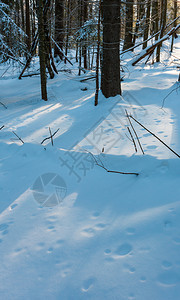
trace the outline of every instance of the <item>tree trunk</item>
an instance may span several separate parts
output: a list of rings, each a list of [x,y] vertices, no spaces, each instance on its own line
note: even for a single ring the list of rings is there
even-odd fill
[[[125,50],[131,48],[133,45],[133,14],[133,0],[126,0],[126,15],[125,32],[125,36],[123,50]]]
[[[176,19],[177,17],[177,0],[174,0],[174,12],[173,19]],[[174,39],[176,35],[176,33],[172,35],[171,49],[171,53],[173,51]],[[173,25],[175,28],[177,24],[177,20],[175,20]]]
[[[150,18],[151,4],[151,0],[148,0],[146,9],[146,13],[145,26],[143,39],[144,41],[143,45],[143,49],[145,49],[147,46],[147,42],[146,40],[148,39],[150,24]]]
[[[37,6],[38,27],[39,37],[39,51],[40,67],[41,85],[41,91],[42,99],[46,101],[47,101],[47,95],[46,76],[46,60],[45,41],[44,25],[43,8],[43,0],[36,0]]]
[[[102,61],[101,84],[101,89],[103,94],[106,98],[116,96],[121,94],[120,77],[120,57],[119,53],[120,43],[120,0],[105,0],[102,2],[103,24],[103,48]]]
[[[30,51],[31,45],[31,36],[30,21],[30,13],[29,0],[25,0],[26,8],[26,36],[27,34],[26,42],[28,51]]]
[[[161,39],[163,37],[166,24],[167,7],[167,0],[161,0],[161,27],[160,25],[161,29],[159,38]],[[158,45],[156,55],[156,62],[159,62],[160,60],[160,52],[162,44],[162,43]]]
[[[59,46],[61,50],[63,50],[64,34],[64,0],[55,0],[55,40],[58,46]],[[63,56],[58,49],[59,48],[55,45],[54,51],[54,55],[55,57],[59,56],[62,61],[63,57]]]

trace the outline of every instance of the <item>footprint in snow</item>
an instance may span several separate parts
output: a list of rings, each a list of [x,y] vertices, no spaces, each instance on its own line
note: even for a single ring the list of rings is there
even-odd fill
[[[178,245],[180,245],[180,237],[175,237],[174,239],[173,237],[173,242]]]
[[[132,228],[130,227],[126,229],[127,234],[130,235],[134,235],[135,233],[135,228]]]
[[[113,257],[116,258],[118,258],[126,256],[131,253],[132,249],[133,249],[131,245],[128,243],[124,243],[122,244],[118,247],[114,253]]]
[[[100,213],[99,212],[95,212],[93,213],[91,218],[94,219],[98,218],[100,215]]]
[[[0,233],[1,231],[3,235],[6,235],[8,232],[8,230],[7,230],[9,226],[9,225],[5,223],[1,223],[3,224],[0,224]]]
[[[81,233],[83,236],[88,237],[89,237],[89,238],[94,236],[95,234],[95,230],[92,228],[85,228]]]
[[[159,274],[158,278],[157,279],[157,283],[165,287],[170,287],[174,286],[178,284],[179,286],[180,280],[180,273],[178,273],[171,271],[166,271],[165,273]]]
[[[162,267],[165,269],[170,269],[172,267],[172,263],[168,261],[164,260],[162,263]]]
[[[95,277],[91,277],[87,279],[83,282],[83,285],[81,289],[83,292],[88,292],[93,286],[96,281],[96,278]]]
[[[19,205],[16,204],[14,204],[10,206],[10,210],[12,210],[17,206]]]

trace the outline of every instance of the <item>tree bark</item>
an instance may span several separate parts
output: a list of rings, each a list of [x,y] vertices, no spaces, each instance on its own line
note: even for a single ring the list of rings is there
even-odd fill
[[[63,50],[64,38],[64,0],[55,0],[55,40],[57,44],[60,48],[62,50]],[[62,61],[63,57],[62,53],[60,53],[57,46],[55,45],[54,51],[54,55],[55,57],[59,56]]]
[[[101,89],[103,94],[106,98],[116,96],[121,94],[120,75],[120,57],[119,53],[120,49],[120,9],[120,0],[103,0],[102,4],[103,26],[103,46],[102,61],[101,84]]]
[[[46,59],[45,40],[44,26],[43,7],[43,0],[36,0],[37,6],[38,27],[39,37],[39,50],[40,68],[41,86],[41,91],[42,99],[46,101],[47,101],[47,95],[46,76]]]

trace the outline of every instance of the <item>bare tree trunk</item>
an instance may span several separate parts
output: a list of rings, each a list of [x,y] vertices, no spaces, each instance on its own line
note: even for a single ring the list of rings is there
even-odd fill
[[[177,17],[177,0],[174,0],[174,14],[173,19],[176,19]],[[171,53],[173,51],[174,39],[176,37],[176,33],[175,32],[172,36],[171,47]],[[177,20],[175,20],[173,25],[175,28],[177,24]]]
[[[101,87],[103,95],[107,98],[122,94],[121,93],[120,78],[120,57],[119,53],[120,49],[120,9],[120,0],[105,0],[102,2],[103,22],[103,47],[102,62],[101,83]]]
[[[125,36],[123,50],[125,50],[131,48],[133,45],[133,14],[133,0],[126,0],[126,14],[125,31]]]
[[[167,0],[161,0],[161,30],[159,38],[162,38],[163,37],[166,24],[167,7]],[[156,62],[160,62],[160,52],[162,44],[162,43],[158,45],[156,55]]]
[[[61,50],[63,50],[64,34],[64,0],[55,0],[55,40],[58,46],[59,46]],[[54,56],[57,57],[57,55],[59,56],[62,61],[63,57],[63,56],[61,52],[59,51],[57,46],[55,44],[54,52]]]
[[[39,49],[40,67],[41,85],[41,91],[42,99],[46,101],[47,101],[47,95],[46,76],[46,60],[45,41],[44,25],[43,8],[43,0],[36,0],[37,6],[38,27],[39,37]]]
[[[29,0],[25,0],[26,8],[26,33],[27,37],[26,40],[28,51],[30,51],[31,45],[31,36],[30,21],[30,13]]]
[[[84,59],[84,69],[87,69],[87,41],[85,38],[84,43],[82,50],[82,54]],[[84,24],[88,19],[88,5],[87,0],[83,0],[83,10]]]
[[[147,42],[146,40],[148,39],[150,24],[150,18],[151,4],[151,0],[148,0],[146,9],[146,13],[145,26],[143,39],[144,41],[143,45],[143,49],[145,49],[147,46]]]

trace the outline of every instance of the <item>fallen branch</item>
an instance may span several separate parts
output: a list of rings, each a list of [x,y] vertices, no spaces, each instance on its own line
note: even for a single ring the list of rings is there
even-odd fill
[[[134,144],[135,152],[137,152],[137,149],[135,141],[129,127],[127,127],[128,130],[132,140],[133,144]]]
[[[134,126],[133,126],[128,114],[127,110],[125,110],[126,114],[127,117],[131,127],[135,135],[138,142],[140,148],[144,156],[144,154],[145,154],[141,144],[139,140],[138,136],[134,128]]]
[[[148,129],[142,124],[138,121],[132,116],[130,115],[129,117],[131,118],[138,124],[143,128],[157,139],[166,147],[177,156],[180,158],[180,155],[177,153],[171,148],[163,141],[161,139]]]
[[[12,131],[15,136],[16,134],[16,136],[22,143],[23,145],[24,143],[24,141],[13,131]]]
[[[43,140],[41,143],[42,145],[46,140],[51,139],[52,145],[53,145],[52,139],[59,130],[59,127],[52,135],[51,133],[51,129],[50,132],[50,136],[44,139]],[[50,128],[49,127],[49,129],[50,129]]]
[[[102,168],[107,172],[109,173],[113,173],[125,175],[134,175],[138,176],[139,174],[140,173],[129,172],[125,172],[110,170],[107,169],[101,161],[101,163],[100,165],[94,155],[90,152],[84,149],[83,150],[89,153],[93,158],[97,166],[101,167]]]
[[[7,108],[7,106],[1,102],[0,103],[6,110]]]
[[[142,43],[138,43],[138,44],[131,47],[126,50],[125,50],[119,54],[122,55],[128,52],[133,50],[141,45],[145,42],[147,42],[155,37],[160,34],[161,30],[160,30],[152,36],[147,39],[146,40],[141,42]],[[180,16],[179,16],[173,20],[168,24],[166,25],[165,30],[177,20],[180,18]]]
[[[54,43],[58,49],[60,53],[64,56],[69,63],[73,66],[73,64],[68,58],[65,53],[64,53],[56,42],[52,37],[51,35],[51,39]]]
[[[151,55],[154,51],[156,47],[164,41],[170,38],[170,36],[176,32],[180,27],[180,24],[179,24],[175,27],[174,27],[166,34],[160,39],[153,44],[154,45],[149,46],[141,52],[138,56],[138,58],[137,58],[132,62],[132,66],[134,66],[140,61],[148,55]]]
[[[93,76],[83,79],[81,79],[80,82],[84,82],[89,80],[97,78],[95,77],[97,76]]]

